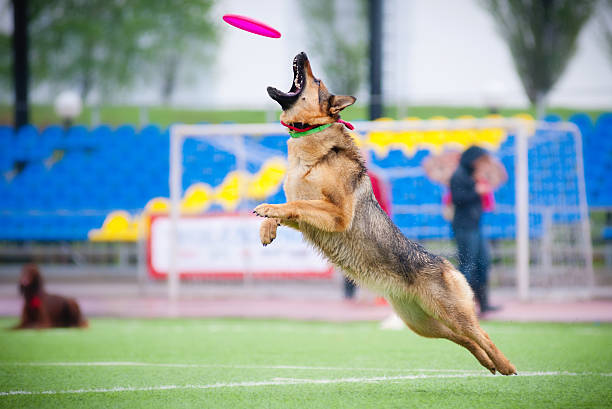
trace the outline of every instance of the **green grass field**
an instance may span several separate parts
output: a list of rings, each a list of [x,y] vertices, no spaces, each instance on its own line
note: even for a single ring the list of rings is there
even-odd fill
[[[0,408],[42,407],[46,408],[99,407],[178,408],[182,407],[215,408],[408,408],[589,408],[612,407],[612,325],[485,323],[485,328],[497,344],[517,366],[520,376],[494,376],[484,370],[468,352],[447,341],[421,338],[409,331],[381,331],[374,322],[345,324],[251,320],[172,320],[168,319],[140,320],[93,319],[87,330],[3,331],[0,337]],[[15,319],[0,319],[0,326],[9,327]]]

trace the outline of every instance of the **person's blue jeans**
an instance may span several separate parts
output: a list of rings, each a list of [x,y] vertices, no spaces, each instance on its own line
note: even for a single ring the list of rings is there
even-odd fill
[[[459,262],[459,269],[466,278],[475,294],[476,299],[480,306],[481,311],[488,309],[488,298],[487,291],[489,265],[490,261],[488,247],[481,229],[477,228],[476,229],[455,227],[453,228],[457,246],[457,250]]]

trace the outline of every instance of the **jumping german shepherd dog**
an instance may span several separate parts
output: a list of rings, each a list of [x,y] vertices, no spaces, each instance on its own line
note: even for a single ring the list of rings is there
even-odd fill
[[[262,245],[267,245],[275,239],[277,226],[284,225],[300,230],[307,241],[312,244],[333,263],[340,267],[354,281],[384,295],[408,327],[422,336],[448,339],[468,349],[480,363],[494,374],[498,371],[505,375],[516,374],[516,369],[496,346],[478,323],[472,292],[465,278],[445,259],[427,252],[422,246],[407,239],[393,223],[376,201],[363,160],[350,135],[345,131],[339,115],[340,111],[354,103],[355,97],[332,95],[321,81],[314,77],[306,53],[300,53],[293,60],[294,81],[288,94],[268,86],[268,95],[282,106],[281,122],[292,130],[288,145],[288,169],[283,188],[288,202],[283,204],[261,204],[254,209],[254,213],[265,218],[259,231]]]

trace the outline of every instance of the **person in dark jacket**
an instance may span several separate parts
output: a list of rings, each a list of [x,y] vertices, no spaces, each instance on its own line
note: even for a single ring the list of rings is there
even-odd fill
[[[477,146],[472,146],[463,152],[459,164],[450,181],[451,196],[454,207],[454,214],[452,222],[452,226],[456,241],[459,261],[459,270],[463,273],[473,290],[482,314],[499,308],[493,307],[488,303],[488,287],[489,253],[487,244],[484,237],[480,223],[483,210],[481,195],[491,194],[491,188],[486,182],[475,180],[474,173],[479,161],[489,160],[487,151]]]

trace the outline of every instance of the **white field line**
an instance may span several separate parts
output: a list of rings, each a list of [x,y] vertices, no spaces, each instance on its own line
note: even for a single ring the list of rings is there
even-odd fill
[[[184,385],[166,385],[142,387],[123,387],[84,389],[62,390],[31,391],[21,390],[4,391],[0,391],[0,396],[31,395],[83,394],[86,393],[105,393],[128,392],[174,390],[184,390],[188,389],[197,390],[201,390],[225,388],[236,388],[270,386],[303,385],[311,385],[316,384],[321,385],[347,383],[377,383],[381,382],[426,379],[460,378],[481,377],[492,377],[492,375],[480,374],[446,374],[426,375],[428,374],[373,377],[325,379],[307,379],[277,378],[267,381],[256,381],[225,383],[220,383],[197,385],[190,384]],[[520,376],[583,376],[594,375],[611,376],[612,374],[604,373],[586,373],[558,372],[524,372]]]
[[[171,363],[156,363],[140,362],[120,361],[112,362],[103,361],[99,362],[0,362],[0,366],[28,366],[43,367],[47,366],[54,367],[156,367],[177,368],[242,369],[279,369],[302,370],[329,371],[374,371],[405,372],[429,372],[452,373],[489,373],[484,370],[440,369],[422,369],[400,368],[353,367],[313,366],[281,365],[264,365],[222,364],[193,364]]]

